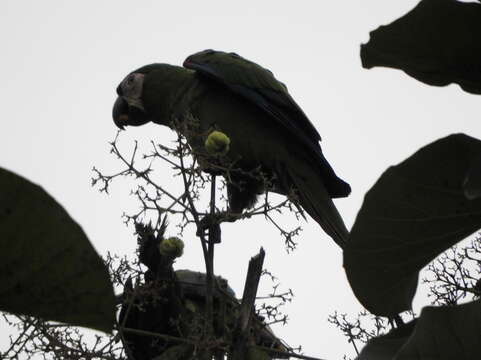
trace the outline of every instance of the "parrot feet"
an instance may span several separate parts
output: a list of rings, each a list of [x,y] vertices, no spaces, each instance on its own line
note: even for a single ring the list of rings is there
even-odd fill
[[[213,243],[220,243],[221,241],[220,215],[220,214],[208,214],[202,218],[199,225],[197,229],[196,235],[199,237],[206,234],[207,230],[209,234],[209,239],[212,239]]]
[[[237,214],[229,212],[221,212],[214,214],[208,214],[203,217],[200,221],[200,223],[197,229],[196,235],[200,237],[203,233],[204,236],[208,230],[210,236],[211,234],[214,243],[221,243],[221,231],[220,224],[223,222],[234,222],[240,218],[240,214]]]

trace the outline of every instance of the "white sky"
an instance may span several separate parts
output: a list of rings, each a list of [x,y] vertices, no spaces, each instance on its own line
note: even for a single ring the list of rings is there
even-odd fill
[[[370,31],[404,14],[418,2],[412,0],[400,2],[380,0],[339,2],[325,1],[182,1],[86,1],[78,2],[1,0],[0,5],[0,62],[2,125],[0,132],[0,166],[14,171],[41,185],[61,203],[82,226],[98,251],[103,254],[108,250],[119,254],[132,253],[136,243],[131,229],[124,226],[120,218],[123,210],[137,206],[129,196],[129,188],[118,181],[107,196],[90,187],[93,165],[108,171],[118,169],[118,163],[109,153],[108,143],[117,133],[110,116],[116,87],[127,72],[152,61],[179,64],[190,54],[208,48],[235,52],[268,68],[285,84],[321,134],[323,151],[338,174],[352,185],[353,191],[349,198],[335,201],[347,225],[351,227],[365,193],[387,167],[401,161],[425,144],[454,132],[462,132],[480,138],[479,98],[462,92],[456,85],[443,88],[428,87],[398,71],[386,69],[363,70],[360,63],[359,45],[367,40]],[[351,347],[327,321],[327,316],[335,311],[354,313],[360,308],[349,287],[342,268],[342,253],[313,220],[305,224],[297,252],[287,255],[275,230],[259,220],[224,226],[222,243],[217,251],[216,272],[225,276],[240,296],[248,260],[263,245],[267,250],[266,266],[282,281],[282,286],[293,288],[296,297],[287,310],[291,320],[289,324],[276,330],[290,345],[302,345],[306,354],[327,359],[341,359],[343,354],[352,352]],[[134,138],[146,144],[151,139],[160,142],[173,138],[167,129],[149,125],[123,133],[122,142],[129,149]],[[204,270],[198,240],[184,237],[187,248],[177,267]]]

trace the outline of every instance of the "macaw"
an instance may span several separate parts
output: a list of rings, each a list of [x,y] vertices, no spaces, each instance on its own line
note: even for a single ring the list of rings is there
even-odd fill
[[[226,156],[240,171],[230,173],[227,188],[230,212],[239,213],[255,204],[258,195],[268,190],[287,195],[294,191],[299,204],[342,249],[346,244],[348,231],[331,198],[347,197],[351,190],[350,185],[338,177],[323,155],[319,142],[321,137],[313,125],[288,92],[286,86],[275,78],[272,72],[236,54],[210,50],[205,50],[190,56],[183,62],[183,67],[157,63],[144,66],[128,74],[117,88],[118,97],[113,108],[113,120],[118,127],[123,129],[126,125],[138,126],[151,122],[169,127],[182,132],[195,152],[201,154],[205,150],[203,146],[207,136],[212,131],[219,131],[227,135],[230,141]],[[271,179],[267,190],[266,181],[248,174],[260,170],[264,178]],[[192,136],[192,126],[187,125],[191,118],[196,119],[195,132],[198,136]]]

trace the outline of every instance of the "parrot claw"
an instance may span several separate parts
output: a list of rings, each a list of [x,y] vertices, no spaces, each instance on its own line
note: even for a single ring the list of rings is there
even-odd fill
[[[226,212],[221,212],[214,214],[208,214],[203,217],[200,221],[196,234],[199,237],[205,234],[207,230],[212,234],[214,243],[221,243],[221,233],[220,224],[223,222],[234,222],[240,219],[242,215],[241,213],[235,213],[228,211]]]
[[[209,233],[209,238],[212,234],[213,243],[221,243],[221,232],[220,223],[221,217],[219,214],[211,215],[213,214],[208,214],[201,219],[196,234],[199,237],[205,234],[208,229]]]

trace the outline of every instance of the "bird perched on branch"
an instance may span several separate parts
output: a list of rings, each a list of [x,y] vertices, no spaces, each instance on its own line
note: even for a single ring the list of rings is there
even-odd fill
[[[138,126],[151,122],[171,127],[183,133],[192,148],[200,154],[207,137],[213,131],[220,131],[229,138],[228,151],[223,155],[236,165],[240,171],[229,173],[228,193],[230,212],[239,213],[255,204],[258,194],[266,190],[266,182],[249,174],[257,170],[271,180],[268,190],[287,195],[294,191],[299,204],[324,230],[339,246],[344,247],[348,233],[343,221],[332,201],[332,198],[345,197],[350,193],[350,186],[338,177],[323,155],[319,142],[321,138],[316,129],[290,95],[285,85],[276,79],[270,71],[236,54],[210,50],[206,50],[187,57],[182,67],[165,64],[152,64],[144,66],[128,74],[117,88],[118,97],[113,107],[113,118],[116,125],[122,129],[127,125]],[[197,137],[186,134],[193,129],[185,124],[188,117],[197,120],[195,130]]]

